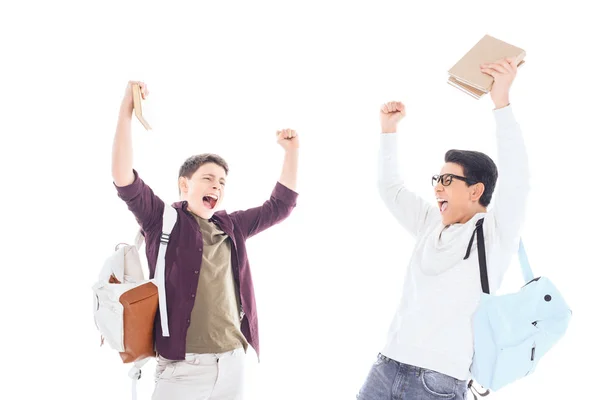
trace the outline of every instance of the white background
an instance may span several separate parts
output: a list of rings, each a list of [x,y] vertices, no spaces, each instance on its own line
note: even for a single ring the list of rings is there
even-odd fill
[[[103,263],[116,243],[133,239],[136,221],[117,196],[111,181],[111,149],[120,101],[128,79],[146,80],[152,93],[143,106],[153,130],[147,133],[134,119],[135,166],[148,184],[168,202],[177,201],[177,170],[186,157],[201,152],[218,152],[231,164],[225,206],[228,211],[256,206],[267,199],[280,173],[283,153],[275,141],[275,130],[288,127],[299,131],[301,147],[298,205],[289,219],[247,242],[258,302],[262,348],[261,363],[250,357],[248,399],[353,399],[383,343],[397,302],[413,242],[386,211],[376,191],[376,159],[379,133],[378,108],[385,101],[404,100],[409,115],[401,123],[403,158],[409,187],[433,201],[430,176],[439,171],[447,148],[465,148],[485,151],[496,159],[493,114],[489,96],[477,101],[446,84],[447,71],[485,32],[526,49],[526,61],[513,86],[511,102],[526,139],[532,171],[532,189],[524,238],[535,274],[553,279],[573,309],[573,320],[565,337],[543,358],[534,374],[489,397],[493,399],[572,398],[597,399],[599,349],[593,327],[598,325],[598,185],[598,78],[600,29],[591,2],[458,1],[422,2],[256,2],[163,2],[159,4],[124,2],[4,2],[0,9],[0,114],[2,190],[2,254],[0,398],[48,398],[124,399],[129,397],[128,365],[123,365],[117,353],[99,345],[100,338],[92,319],[92,286]],[[153,362],[149,363],[140,382],[140,398],[149,398],[153,388]],[[516,291],[522,284],[517,262],[507,275],[501,292]]]

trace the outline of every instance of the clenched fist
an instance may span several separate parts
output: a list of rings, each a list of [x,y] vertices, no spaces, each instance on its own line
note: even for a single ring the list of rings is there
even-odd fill
[[[400,102],[389,102],[382,105],[380,111],[380,119],[381,123],[382,133],[395,133],[397,128],[396,128],[399,121],[406,116],[406,113],[404,104]]]
[[[285,151],[293,150],[294,149],[298,149],[299,145],[298,136],[295,130],[289,129],[285,129],[283,130],[277,131],[277,142],[283,147]]]

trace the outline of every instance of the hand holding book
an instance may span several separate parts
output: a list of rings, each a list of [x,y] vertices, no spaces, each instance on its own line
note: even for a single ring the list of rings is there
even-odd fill
[[[497,109],[505,107],[509,104],[509,94],[510,88],[516,76],[518,67],[515,56],[510,58],[506,58],[493,63],[484,63],[480,65],[481,72],[490,76],[493,77],[494,81],[490,91],[490,95]]]
[[[489,35],[486,35],[478,42],[448,71],[449,74],[448,83],[475,98],[478,99],[488,93],[492,94],[495,78],[492,74],[484,72],[481,67],[482,64],[495,64],[499,68],[498,73],[503,73],[509,69],[501,63],[509,59],[513,61],[508,65],[518,67],[524,63],[525,50],[500,40]],[[503,84],[497,85],[500,87],[494,91],[500,93],[509,87],[514,78],[514,74],[500,78],[508,83],[508,87]]]

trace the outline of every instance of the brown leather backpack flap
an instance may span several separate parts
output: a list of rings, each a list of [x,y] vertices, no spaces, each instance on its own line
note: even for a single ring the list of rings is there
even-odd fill
[[[147,357],[151,357],[155,356],[153,330],[155,318],[158,306],[158,291],[156,285],[149,282],[121,294],[120,301],[124,308],[124,343],[125,351],[120,353],[124,363],[133,362]]]

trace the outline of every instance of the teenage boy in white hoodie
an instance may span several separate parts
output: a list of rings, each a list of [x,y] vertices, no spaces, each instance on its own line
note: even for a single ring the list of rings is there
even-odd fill
[[[389,330],[387,342],[378,356],[357,396],[361,400],[368,400],[465,398],[473,354],[473,340],[471,318],[477,307],[482,288],[475,240],[472,244],[471,257],[464,258],[478,220],[482,219],[487,257],[490,293],[497,291],[512,256],[518,248],[520,233],[524,220],[529,187],[528,158],[520,128],[515,119],[509,99],[510,87],[518,71],[513,58],[481,66],[481,71],[495,77],[490,96],[495,106],[496,136],[500,177],[493,207],[488,210],[498,177],[498,170],[491,158],[478,151],[448,150],[440,174],[431,177],[438,208],[432,205],[406,188],[397,163],[397,147],[403,136],[396,131],[397,124],[405,115],[405,107],[400,101],[383,104],[380,114],[381,124],[379,163],[379,190],[385,205],[401,225],[412,234],[416,242],[406,275],[401,303],[396,312]]]

